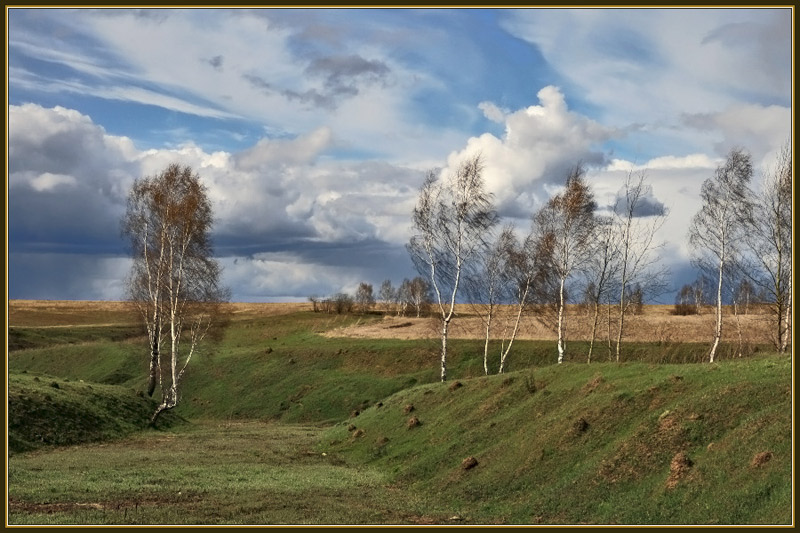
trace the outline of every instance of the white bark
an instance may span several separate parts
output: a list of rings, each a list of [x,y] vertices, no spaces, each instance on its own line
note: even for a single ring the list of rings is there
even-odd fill
[[[565,278],[562,277],[560,283],[559,298],[558,321],[558,364],[562,364],[564,357],[565,349],[563,327],[564,303],[564,294]]]
[[[518,303],[517,313],[513,329],[508,344],[504,349],[501,356],[500,366],[498,373],[502,374],[505,371],[507,359],[514,341],[517,335],[525,307],[528,294],[530,287],[530,283],[527,283],[524,288],[520,299]]]
[[[419,272],[429,275],[442,323],[441,380],[445,382],[447,375],[447,347],[448,327],[455,313],[455,307],[463,270],[466,264],[473,260],[477,251],[484,243],[485,233],[496,221],[496,214],[488,194],[483,191],[483,182],[481,176],[482,164],[479,156],[466,161],[450,179],[443,183],[437,183],[436,177],[431,172],[423,185],[413,216],[415,229],[419,232],[409,242],[408,249]],[[443,294],[445,287],[449,293],[445,302]]]
[[[723,271],[724,261],[721,260],[719,264],[717,294],[716,317],[715,330],[713,342],[710,352],[709,358],[709,362],[713,363],[715,360],[716,351],[718,347],[722,334],[722,297],[723,275]]]

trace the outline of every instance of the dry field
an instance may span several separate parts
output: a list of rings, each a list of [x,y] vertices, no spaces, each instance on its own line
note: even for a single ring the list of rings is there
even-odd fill
[[[705,310],[702,315],[677,316],[672,314],[674,305],[645,305],[641,314],[626,316],[625,341],[674,343],[689,342],[706,342],[712,339],[714,328],[714,309]],[[435,318],[418,318],[391,316],[384,316],[383,320],[377,323],[358,324],[330,331],[327,335],[339,337],[414,339],[421,338],[437,338],[440,334],[440,322]],[[723,322],[723,340],[737,342],[741,331],[743,344],[769,344],[772,324],[769,314],[761,313],[735,316],[726,313]],[[461,306],[461,313],[454,318],[449,333],[451,338],[484,338],[484,327],[481,320],[469,306]],[[549,327],[546,319],[536,315],[529,314],[522,319],[517,338],[527,340],[556,340],[555,327]],[[570,307],[565,322],[567,339],[575,340],[589,340],[593,317],[591,313]],[[495,321],[493,338],[503,338],[510,333],[509,322],[505,316]],[[608,320],[604,310],[599,319],[596,341],[605,340],[608,335]],[[615,334],[616,320],[612,309],[612,339]]]
[[[8,305],[8,325],[12,327],[54,327],[87,326],[122,325],[138,323],[139,317],[129,303],[114,301],[66,301],[44,300],[9,300]],[[270,316],[312,309],[310,303],[232,303],[229,308],[235,318],[246,318],[258,316]]]
[[[8,321],[10,327],[55,327],[121,325],[138,323],[139,318],[127,303],[107,301],[85,301],[9,300],[8,305]],[[700,315],[674,316],[672,305],[645,305],[641,315],[631,315],[626,318],[625,341],[648,342],[708,342],[713,335],[714,319],[713,309],[709,308]],[[379,321],[369,320],[328,332],[326,336],[337,337],[413,339],[439,337],[439,324],[436,318],[402,317],[387,314]],[[732,342],[738,342],[739,331],[742,336],[742,342],[750,344],[767,344],[771,343],[772,321],[770,315],[759,309],[758,313],[742,314],[737,317],[729,313],[725,316],[723,339]],[[231,303],[229,308],[234,320],[279,315],[312,310],[311,303]],[[462,305],[451,325],[450,334],[452,338],[483,338],[483,325],[470,306]],[[539,315],[528,314],[522,321],[517,339],[536,340],[555,340],[555,331]],[[566,338],[574,340],[589,339],[592,319],[591,314],[574,306],[569,308],[566,323]],[[600,317],[597,334],[598,341],[605,339],[608,333],[607,319],[604,312]],[[494,338],[501,338],[508,334],[502,329],[506,321],[504,317],[495,321]],[[612,336],[614,319],[612,314]]]

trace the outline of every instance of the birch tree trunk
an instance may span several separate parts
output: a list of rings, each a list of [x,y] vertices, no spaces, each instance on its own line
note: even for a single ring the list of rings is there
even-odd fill
[[[491,328],[492,316],[491,311],[485,323],[485,337],[484,352],[483,363],[485,375],[489,375],[488,361],[488,357],[490,340]]]
[[[791,338],[791,329],[792,321],[791,323],[792,309],[792,281],[790,276],[788,284],[788,292],[787,301],[785,307],[783,321],[784,319],[783,338],[781,344],[780,353],[786,353],[789,341]]]
[[[518,306],[518,310],[513,330],[508,344],[503,351],[501,358],[500,365],[498,373],[501,374],[505,372],[507,358],[510,352],[513,343],[517,335],[523,312],[525,308],[524,303]],[[527,287],[522,301],[527,297]]]
[[[440,381],[445,382],[447,378],[447,346],[448,330],[450,321],[449,317],[443,321],[442,336],[442,342],[441,357],[440,364],[441,362],[440,375]]]
[[[718,347],[722,333],[722,296],[723,274],[723,263],[721,260],[719,266],[718,279],[717,296],[716,317],[715,332],[712,346],[710,351],[709,362],[713,363],[715,360],[716,351]]]
[[[593,322],[590,339],[590,345],[588,351],[587,359],[587,363],[591,363],[593,351],[593,346],[595,341],[597,328],[599,320],[599,301],[595,301],[594,306],[593,318]]]
[[[564,357],[565,349],[563,329],[564,299],[564,292],[565,278],[562,277],[560,281],[559,296],[558,325],[558,364],[562,364]]]

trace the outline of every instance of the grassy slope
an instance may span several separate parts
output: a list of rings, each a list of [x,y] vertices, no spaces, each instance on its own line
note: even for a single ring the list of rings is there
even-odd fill
[[[649,365],[640,363],[554,366],[493,377],[462,380],[463,387],[451,389],[452,384],[428,384],[400,392],[327,432],[319,449],[340,454],[356,464],[367,464],[389,472],[421,493],[435,495],[440,504],[475,522],[548,523],[791,523],[792,434],[791,367],[788,358],[769,357],[714,365]],[[672,460],[683,451],[693,465],[673,474],[675,486],[668,489]],[[477,458],[478,466],[465,471],[460,463],[469,456]],[[754,457],[766,451],[770,456],[764,464],[753,465]],[[407,420],[416,415],[421,424],[409,429]]]
[[[367,463],[400,483],[410,483],[431,500],[418,505],[438,519],[452,512],[473,521],[640,523],[756,522],[781,523],[791,519],[791,368],[786,358],[762,357],[713,365],[673,365],[638,363],[551,366],[555,354],[553,342],[519,342],[512,357],[512,374],[482,378],[481,343],[461,340],[451,342],[450,373],[466,385],[453,391],[438,382],[437,342],[324,338],[317,332],[373,317],[330,317],[306,312],[282,316],[245,318],[234,321],[220,344],[193,360],[185,382],[183,401],[174,414],[191,419],[278,419],[284,422],[338,422],[357,410],[364,412],[331,430],[324,440],[325,448],[355,464]],[[143,401],[130,390],[142,391],[147,368],[140,341],[97,340],[95,331],[53,347],[54,336],[63,334],[55,329],[37,331],[39,347],[9,353],[9,386],[33,391],[32,376],[16,375],[23,371],[45,373],[72,380],[68,387],[92,387],[92,396],[116,398],[105,403],[117,414],[126,401]],[[662,346],[629,346],[630,356],[645,357],[655,363],[699,360],[703,347],[678,345]],[[683,450],[695,464],[673,490],[665,488],[671,459]],[[40,400],[22,418],[33,428],[64,412]],[[8,397],[10,414],[30,396],[58,398],[46,378],[40,378],[35,395],[29,392]],[[469,454],[479,458],[478,467],[462,472],[459,462]],[[771,452],[771,460],[760,467],[748,466],[758,452]],[[355,440],[346,427],[352,423],[367,432]],[[415,414],[423,424],[409,431],[404,424]],[[123,386],[78,385],[77,380]],[[583,348],[572,342],[576,362]],[[413,413],[402,413],[408,403],[415,405]],[[118,435],[129,430],[124,428],[105,434]]]
[[[8,444],[10,453],[29,451],[45,445],[68,445],[119,438],[148,427],[149,419],[155,408],[155,401],[135,393],[132,389],[116,386],[67,381],[43,375],[11,374],[8,380]],[[175,414],[170,414],[161,421],[160,426],[169,426],[176,422]]]
[[[183,384],[182,402],[176,410],[184,418],[240,418],[279,419],[286,422],[336,422],[395,392],[416,384],[435,382],[438,378],[438,340],[410,340],[330,338],[318,335],[322,331],[360,321],[381,320],[378,316],[346,317],[300,312],[285,315],[244,317],[232,321],[220,343],[203,350],[192,361]],[[25,328],[25,340],[33,347],[11,351],[9,355],[10,372],[39,372],[73,380],[120,385],[144,391],[147,372],[146,344],[143,338],[130,338],[120,341],[118,335],[128,335],[131,331],[117,326],[87,328]],[[624,347],[623,359],[649,359],[652,363],[701,361],[707,348],[703,345],[681,344],[662,346],[631,344]],[[481,341],[450,340],[449,373],[455,378],[475,377],[483,374]],[[556,360],[555,344],[547,341],[518,341],[509,360],[511,370],[549,365]],[[573,360],[583,360],[587,348],[585,343],[575,342],[569,344]],[[608,357],[604,348],[598,347],[594,358],[599,361]],[[493,345],[492,366],[496,369],[499,347]]]

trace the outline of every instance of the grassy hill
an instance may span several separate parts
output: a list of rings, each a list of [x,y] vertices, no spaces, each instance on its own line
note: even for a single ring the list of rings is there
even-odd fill
[[[71,323],[71,316],[53,315],[38,322],[33,307],[27,311],[25,328],[12,328],[8,360],[10,469],[8,482],[18,523],[273,523],[360,523],[364,522],[437,523],[789,523],[792,516],[792,359],[760,352],[750,358],[726,358],[716,364],[701,363],[707,346],[699,344],[629,343],[621,363],[583,363],[586,345],[572,341],[567,364],[555,365],[554,342],[529,340],[516,342],[508,375],[483,377],[482,342],[457,338],[450,343],[449,383],[438,383],[438,340],[326,337],[324,331],[380,321],[381,316],[331,316],[302,311],[265,314],[256,309],[235,316],[222,339],[199,353],[189,367],[179,407],[159,423],[172,428],[166,443],[188,463],[163,456],[160,445],[142,446],[153,401],[143,396],[147,370],[145,343],[132,324],[92,325],[88,319],[74,321],[82,327],[52,327]],[[114,446],[41,455],[16,453],[48,445],[72,444],[113,439]],[[285,472],[286,487],[256,467],[265,455],[276,456],[270,469]],[[243,426],[247,438],[240,441],[229,428],[234,424],[261,424]],[[153,508],[138,507],[132,522],[129,503],[145,499]],[[92,470],[92,494],[83,492],[85,470]],[[115,481],[117,471],[147,484]],[[86,497],[103,509],[86,516]],[[57,475],[43,477],[39,472],[46,462]],[[140,492],[158,479],[157,494]],[[461,463],[472,456],[476,463],[468,469]],[[173,498],[175,493],[194,496],[188,501]],[[263,490],[269,491],[271,506],[266,509]],[[96,461],[102,450],[108,470]],[[347,494],[337,491],[346,478]],[[212,445],[197,442],[198,433]],[[295,449],[302,433],[303,449]]]
[[[69,445],[106,440],[117,439],[148,427],[150,418],[155,408],[155,401],[128,388],[110,385],[70,381],[45,375],[9,374],[8,379],[8,443],[9,453],[18,453],[49,445]],[[161,427],[172,425],[179,419],[171,413],[160,422]]]
[[[405,483],[468,522],[535,523],[672,524],[791,523],[792,433],[791,364],[785,356],[707,365],[651,365],[638,363],[552,366],[496,376],[424,385],[399,392],[326,432],[319,449],[392,473],[392,479]]]

